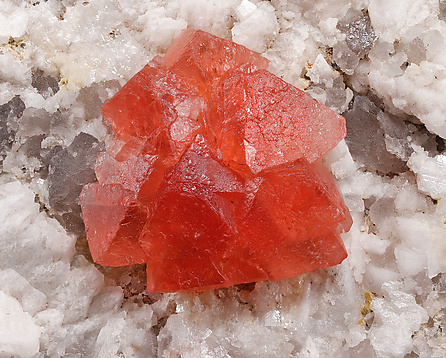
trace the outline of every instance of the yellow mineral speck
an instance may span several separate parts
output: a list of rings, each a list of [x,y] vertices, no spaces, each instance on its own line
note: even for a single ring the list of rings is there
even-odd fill
[[[364,324],[365,321],[364,320],[367,315],[371,312],[371,310],[370,306],[373,299],[374,295],[372,292],[368,291],[364,291],[364,303],[365,304],[361,305],[361,317],[358,322],[358,325],[360,325]]]

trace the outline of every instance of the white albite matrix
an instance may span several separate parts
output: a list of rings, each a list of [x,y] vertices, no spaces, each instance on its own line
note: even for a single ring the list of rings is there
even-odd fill
[[[444,0],[310,0],[230,0],[226,1],[196,0],[91,0],[49,1],[0,0],[0,357],[42,358],[47,357],[303,357],[438,358],[446,356],[446,226],[446,6]],[[94,266],[86,248],[77,197],[83,184],[95,180],[92,168],[96,155],[107,143],[107,129],[101,122],[100,106],[153,57],[164,53],[183,28],[201,29],[245,45],[271,59],[270,70],[346,117],[349,134],[324,160],[335,176],[354,220],[352,230],[343,236],[350,257],[339,266],[276,282],[262,282],[200,293],[146,295],[138,268],[115,271]]]
[[[34,202],[34,193],[25,185],[15,181],[0,185],[0,207],[8,210],[2,210],[0,217],[0,238],[1,242],[0,257],[0,323],[0,357],[31,357],[40,351],[49,357],[70,356],[87,356],[110,357],[115,356],[119,351],[128,352],[129,356],[144,357],[149,353],[154,351],[154,338],[150,328],[154,325],[152,309],[147,305],[139,307],[131,303],[123,304],[122,288],[118,287],[105,287],[103,276],[82,256],[74,257],[75,238],[66,234],[62,227],[53,219],[49,219],[45,213],[39,212],[39,205]]]

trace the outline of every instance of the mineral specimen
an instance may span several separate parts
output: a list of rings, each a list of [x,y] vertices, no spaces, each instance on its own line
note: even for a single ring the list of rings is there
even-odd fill
[[[339,234],[350,229],[351,218],[331,175],[319,160],[346,135],[344,119],[299,90],[267,71],[268,61],[244,47],[201,31],[185,30],[170,48],[164,58],[157,57],[132,78],[102,109],[105,118],[111,125],[117,137],[97,159],[95,169],[98,182],[86,185],[82,191],[80,198],[87,235],[93,259],[103,266],[118,266],[142,263],[147,264],[147,291],[152,292],[185,291],[202,290],[267,279],[277,280],[340,263],[347,255]]]

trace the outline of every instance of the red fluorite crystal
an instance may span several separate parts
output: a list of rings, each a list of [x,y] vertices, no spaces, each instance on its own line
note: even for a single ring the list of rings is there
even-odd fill
[[[240,164],[246,164],[255,175],[265,169],[304,158],[312,162],[323,156],[346,136],[346,132],[344,119],[303,92],[265,70],[259,70],[246,67],[242,67],[230,72],[220,81],[217,91],[217,95],[220,103],[216,116],[210,116],[210,124],[216,133],[223,160],[227,163],[234,162]]]
[[[114,144],[98,157],[95,169],[98,183],[86,184],[80,198],[87,235],[93,259],[101,265],[118,266],[142,263],[147,264],[147,291],[154,292],[202,290],[267,279],[278,280],[340,263],[347,255],[339,234],[351,228],[351,218],[331,175],[319,160],[346,135],[344,119],[299,90],[266,71],[269,61],[244,47],[201,31],[185,30],[170,48],[164,58],[156,58],[132,78],[102,109],[105,118],[111,125],[116,135]]]

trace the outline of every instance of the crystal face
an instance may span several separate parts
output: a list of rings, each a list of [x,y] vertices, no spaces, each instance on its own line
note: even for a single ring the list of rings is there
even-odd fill
[[[105,118],[113,128],[116,138],[98,158],[95,167],[98,182],[86,185],[83,189],[80,198],[87,235],[93,259],[103,266],[120,266],[141,263],[147,264],[147,292],[196,291],[267,279],[277,280],[338,264],[347,256],[339,233],[349,230],[352,220],[331,174],[322,164],[320,158],[346,136],[344,119],[304,93],[267,71],[268,61],[244,47],[201,31],[186,30],[174,42],[164,58],[157,57],[132,78],[102,109]]]

